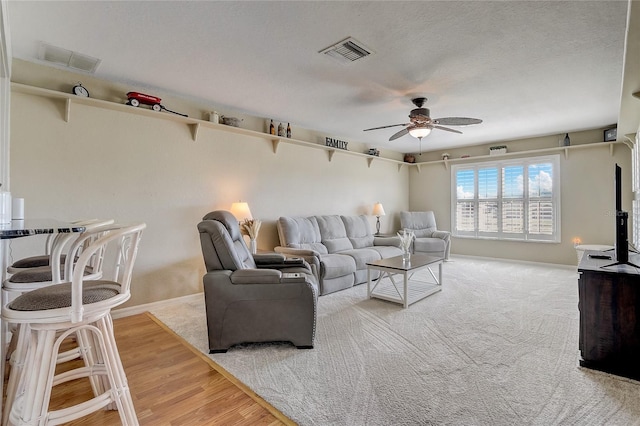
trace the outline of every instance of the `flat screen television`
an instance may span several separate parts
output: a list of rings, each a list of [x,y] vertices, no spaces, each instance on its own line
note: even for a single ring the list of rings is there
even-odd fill
[[[616,264],[627,264],[629,256],[628,241],[628,213],[622,210],[622,171],[620,166],[616,163],[615,168],[615,248]]]

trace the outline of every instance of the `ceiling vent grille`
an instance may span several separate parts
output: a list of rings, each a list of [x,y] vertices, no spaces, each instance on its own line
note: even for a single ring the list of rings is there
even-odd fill
[[[40,46],[38,58],[44,61],[53,63],[85,72],[94,73],[101,61],[102,60],[96,58],[66,49],[58,47],[45,43],[41,43]]]
[[[351,63],[367,56],[373,53],[372,50],[362,44],[353,38],[349,37],[319,52],[332,58],[342,63]]]

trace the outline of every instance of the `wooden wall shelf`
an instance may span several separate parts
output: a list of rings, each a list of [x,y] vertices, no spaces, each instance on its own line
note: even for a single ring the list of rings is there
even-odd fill
[[[336,153],[354,156],[365,159],[369,168],[376,161],[388,162],[397,164],[399,172],[407,163],[393,159],[369,155],[352,151],[342,150],[310,142],[289,138],[281,137],[238,127],[230,126],[178,115],[174,114],[154,111],[150,109],[131,106],[92,98],[80,97],[73,94],[16,83],[12,83],[11,87],[14,92],[45,97],[52,99],[57,99],[65,103],[63,121],[70,122],[73,104],[85,105],[161,119],[182,123],[188,126],[193,141],[197,141],[199,135],[202,128],[208,128],[267,140],[271,143],[274,154],[276,154],[281,143],[288,143],[326,151],[330,162]]]
[[[628,147],[628,145],[622,141],[613,141],[609,142],[598,142],[560,147],[554,147],[506,153],[498,155],[484,155],[472,157],[460,158],[444,160],[438,160],[416,163],[417,171],[420,172],[422,166],[426,165],[443,164],[448,171],[450,163],[458,163],[471,162],[479,160],[486,160],[491,159],[498,160],[501,158],[515,157],[525,155],[547,154],[563,152],[565,156],[565,160],[569,158],[569,152],[574,150],[603,147],[609,147],[610,156],[613,156],[615,145],[620,144]]]
[[[610,150],[610,155],[613,156],[615,144],[623,144],[623,141],[599,142],[561,147],[554,147],[524,151],[504,153],[498,156],[483,155],[473,157],[412,163],[350,151],[338,149],[310,142],[289,138],[282,137],[242,128],[229,126],[174,114],[154,111],[150,109],[130,106],[123,104],[91,98],[80,97],[73,94],[16,83],[11,83],[12,90],[18,93],[47,97],[51,99],[58,99],[65,104],[63,121],[70,122],[73,104],[85,105],[134,114],[182,123],[188,126],[193,141],[197,141],[202,128],[208,128],[267,140],[271,143],[274,154],[276,154],[281,143],[287,143],[325,151],[329,162],[333,160],[335,153],[353,156],[365,159],[369,168],[376,161],[388,162],[396,164],[398,172],[405,166],[416,167],[419,174],[422,166],[437,164],[442,164],[447,170],[450,163],[467,162],[481,160],[537,154],[564,152],[565,158],[569,158],[569,152],[573,150],[608,146]]]

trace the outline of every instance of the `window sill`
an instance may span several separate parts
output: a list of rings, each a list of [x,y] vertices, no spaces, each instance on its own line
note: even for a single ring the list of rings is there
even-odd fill
[[[529,243],[557,244],[561,244],[561,241],[555,240],[544,240],[532,239],[500,238],[496,237],[476,236],[458,235],[452,234],[451,237],[456,238],[468,240],[478,240],[489,241],[506,242]]]

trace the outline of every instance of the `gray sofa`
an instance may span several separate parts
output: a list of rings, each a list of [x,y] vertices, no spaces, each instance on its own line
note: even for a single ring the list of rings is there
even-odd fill
[[[295,217],[280,217],[277,226],[281,245],[274,250],[289,257],[302,257],[314,267],[318,278],[320,296],[367,282],[367,262],[402,255],[398,237],[377,237],[373,235],[366,215],[356,216],[323,215],[325,216]],[[372,279],[378,277],[378,272],[372,272]]]

